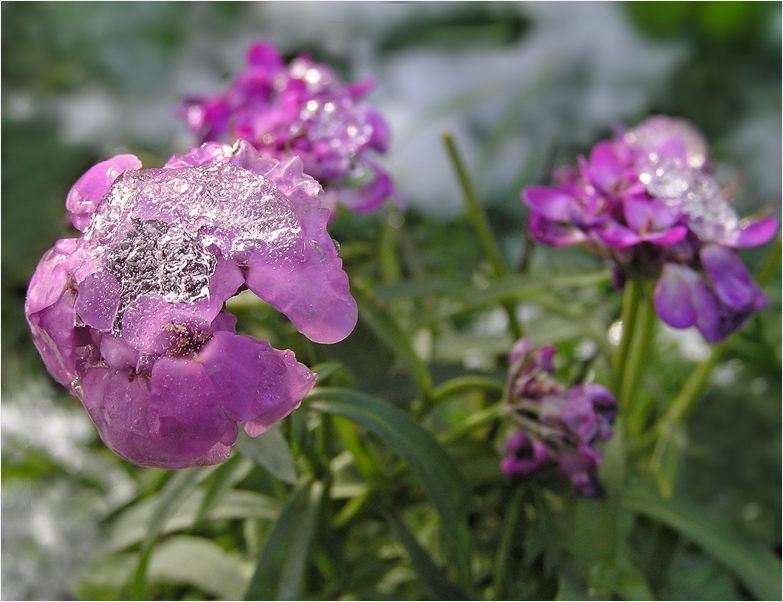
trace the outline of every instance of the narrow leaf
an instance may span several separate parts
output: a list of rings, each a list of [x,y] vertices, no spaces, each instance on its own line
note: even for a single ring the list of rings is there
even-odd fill
[[[296,472],[292,453],[288,444],[277,426],[275,426],[255,438],[245,437],[240,437],[234,447],[240,453],[251,458],[277,478],[285,482],[292,483],[296,482]]]
[[[202,502],[195,519],[197,523],[203,519],[212,509],[222,494],[235,485],[247,476],[253,468],[253,462],[237,454],[234,454],[216,470],[207,488]]]
[[[144,593],[147,567],[152,550],[168,519],[194,490],[206,473],[203,469],[188,469],[176,473],[163,487],[157,497],[156,508],[148,527],[146,537],[142,544],[137,567],[131,585],[132,593],[134,600],[145,600]]]
[[[651,493],[641,490],[634,490],[623,497],[622,504],[633,511],[666,524],[700,546],[705,553],[724,565],[736,575],[750,591],[754,593],[759,599],[772,600],[781,598],[781,563],[770,551],[746,541],[734,533],[722,517],[678,500],[663,500]]]
[[[436,565],[429,554],[419,543],[400,518],[392,514],[387,514],[386,517],[396,536],[407,552],[412,565],[425,585],[438,600],[467,600],[472,599],[449,579],[444,573],[440,567]]]
[[[237,600],[242,594],[249,578],[252,567],[205,538],[186,536],[178,536],[168,540],[157,547],[150,561],[149,568],[149,581],[192,585],[210,594],[226,600]]]
[[[339,415],[358,423],[379,437],[397,453],[408,465],[421,482],[439,513],[446,533],[455,549],[459,570],[465,584],[471,584],[470,539],[468,527],[468,517],[471,507],[470,493],[459,470],[452,459],[430,434],[403,412],[386,402],[354,391],[339,389],[314,389],[307,398],[309,405],[316,410]]]
[[[254,574],[244,597],[245,600],[295,600],[300,599],[301,584],[310,543],[315,526],[315,522],[324,492],[324,486],[319,482],[307,482],[296,490],[288,504],[275,524],[264,545]]]
[[[368,295],[357,289],[354,293],[359,309],[360,316],[382,343],[392,351],[403,366],[407,369],[421,391],[426,394],[432,387],[432,378],[428,368],[413,348],[410,342],[410,338],[387,312]]]

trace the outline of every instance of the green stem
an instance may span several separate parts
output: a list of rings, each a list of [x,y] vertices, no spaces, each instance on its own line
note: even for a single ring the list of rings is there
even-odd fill
[[[484,209],[479,201],[472,182],[451,134],[447,132],[442,136],[451,161],[457,174],[465,198],[467,215],[475,226],[486,256],[492,268],[495,278],[502,278],[507,272],[500,249],[496,241]],[[514,303],[506,302],[502,304],[508,316],[510,329],[516,341],[523,336],[523,330],[517,318]]]
[[[485,426],[502,417],[506,402],[502,401],[490,407],[474,414],[467,419],[458,427],[453,430],[438,437],[438,442],[442,445],[447,445],[476,429]]]
[[[637,308],[637,313],[634,326],[634,335],[627,353],[621,384],[618,404],[622,413],[627,415],[634,396],[637,390],[646,361],[651,342],[654,335],[654,329],[657,317],[652,296],[649,291],[642,291]]]
[[[479,389],[491,392],[493,391],[502,394],[505,390],[505,383],[491,377],[469,375],[455,378],[445,382],[433,389],[430,394],[430,399],[432,403],[436,403],[464,391],[474,389]]]
[[[634,333],[636,319],[640,297],[640,286],[637,280],[630,279],[626,282],[622,302],[621,318],[622,332],[620,344],[615,352],[612,363],[613,383],[613,388],[616,396],[619,398],[622,391],[622,383],[629,350]]]
[[[505,591],[506,587],[506,578],[512,545],[515,539],[515,533],[521,512],[524,489],[517,486],[511,499],[503,526],[503,530],[494,566],[493,582],[494,600],[501,600],[506,599]]]

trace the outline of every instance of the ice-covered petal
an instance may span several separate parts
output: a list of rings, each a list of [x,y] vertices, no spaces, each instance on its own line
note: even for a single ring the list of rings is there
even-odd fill
[[[121,332],[124,340],[135,349],[143,353],[157,354],[166,351],[172,344],[173,339],[177,334],[172,324],[171,312],[168,303],[159,295],[152,294],[139,296],[128,305],[123,315]]]
[[[227,332],[218,332],[198,351],[198,357],[215,387],[221,393],[221,402],[228,417],[235,421],[244,422],[262,419],[270,426],[290,413],[314,384],[316,378],[307,368],[295,361],[293,354],[275,350],[265,341],[259,341],[248,336],[231,334]]]
[[[88,276],[80,285],[75,307],[78,316],[86,325],[104,332],[110,332],[113,328],[119,307],[121,288],[114,275],[104,271],[99,271]]]
[[[52,249],[46,252],[39,262],[29,284],[25,304],[25,311],[28,316],[45,308],[59,300],[71,277],[68,267],[68,261],[77,246],[78,239],[61,239],[55,243]]]
[[[257,263],[248,265],[246,280],[248,288],[271,305],[286,315],[300,332],[315,342],[328,344],[338,342],[350,334],[355,326],[358,318],[357,306],[350,294],[347,275],[340,269],[341,261],[337,259],[333,243],[315,248],[310,247],[306,260],[301,262],[288,262],[279,264]]]
[[[732,246],[741,248],[754,247],[767,243],[773,237],[777,230],[778,226],[777,220],[773,217],[767,217],[754,222],[746,223],[744,219],[740,221],[733,238],[730,242],[724,243]]]
[[[226,430],[236,433],[236,429],[228,426],[228,420],[220,402],[220,396],[207,374],[203,364],[187,357],[167,357],[159,358],[152,371],[148,421],[151,438],[160,448],[183,457],[198,457],[206,453],[218,443],[226,444],[224,437]]]
[[[78,230],[83,231],[88,224],[98,204],[116,179],[126,170],[141,168],[142,164],[135,155],[126,154],[116,156],[106,161],[96,164],[77,180],[66,197],[66,208],[68,209],[71,221]]]
[[[208,411],[206,425],[187,424],[177,421],[177,416],[182,420],[188,419],[187,410],[183,412],[179,398],[175,400],[173,414],[152,406],[161,406],[161,399],[153,397],[151,383],[145,378],[135,377],[131,371],[118,371],[107,368],[93,368],[88,371],[80,382],[79,396],[95,424],[104,443],[118,455],[135,464],[170,469],[179,469],[220,463],[229,457],[231,447],[220,441],[224,434],[210,433],[212,420]],[[177,387],[181,386],[185,390],[192,390],[191,375],[186,372],[168,381],[174,388],[172,394],[177,395]],[[158,375],[165,379],[172,370],[165,366]],[[215,443],[208,448],[205,444],[205,439],[210,440],[216,435]],[[232,430],[225,424],[226,430]]]

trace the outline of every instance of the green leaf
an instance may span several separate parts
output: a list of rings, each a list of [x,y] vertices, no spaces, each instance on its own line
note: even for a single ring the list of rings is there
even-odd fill
[[[255,572],[244,597],[245,600],[295,600],[300,599],[301,584],[310,543],[314,531],[316,519],[324,492],[324,486],[318,481],[305,483],[297,489],[267,538],[261,553]]]
[[[205,517],[215,505],[222,494],[248,476],[253,467],[252,461],[239,455],[234,454],[216,470],[206,491],[202,502],[195,519],[197,523]]]
[[[423,583],[438,600],[467,600],[471,598],[449,579],[440,567],[436,565],[429,554],[419,543],[400,518],[396,515],[387,513],[386,518],[390,524],[397,538],[403,546],[410,557],[411,563]]]
[[[735,533],[722,517],[716,514],[678,500],[664,500],[646,491],[637,489],[627,493],[622,500],[622,504],[633,511],[666,524],[700,546],[705,553],[721,563],[734,573],[750,591],[760,599],[768,600],[781,599],[781,563],[770,551],[745,540]]]
[[[288,443],[283,436],[278,426],[275,426],[254,438],[241,436],[234,447],[240,453],[251,458],[277,478],[288,483],[294,483],[296,479],[296,472],[293,457]]]
[[[252,566],[241,558],[229,553],[205,538],[186,536],[178,536],[168,540],[157,547],[150,561],[148,573],[149,582],[180,583],[194,586],[210,594],[226,600],[238,600],[242,594],[251,575]]]
[[[201,479],[209,473],[203,469],[187,469],[179,472],[169,479],[156,497],[155,511],[149,524],[146,536],[141,547],[137,567],[130,586],[134,600],[145,600],[144,592],[147,568],[151,552],[167,521],[186,498],[192,494]]]
[[[497,279],[484,288],[477,290],[475,286],[469,286],[453,295],[454,299],[458,301],[455,305],[434,315],[424,315],[416,326],[424,326],[442,321],[469,311],[473,311],[505,301],[531,300],[549,291],[564,288],[577,288],[594,285],[608,280],[610,274],[605,271],[591,273],[584,273],[569,275],[557,275],[548,277],[512,275]]]
[[[250,491],[233,489],[226,492],[216,501],[212,509],[207,511],[206,520],[216,520],[246,518],[276,520],[282,509],[280,502],[268,496]],[[158,509],[158,498],[144,500],[128,508],[114,520],[106,547],[106,551],[119,551],[142,541],[146,537],[147,529]],[[205,501],[205,490],[197,489],[174,510],[164,522],[162,534],[191,529],[195,526],[196,518]]]
[[[470,493],[460,472],[451,458],[430,434],[403,412],[386,402],[357,392],[341,389],[314,389],[306,399],[310,407],[319,411],[336,414],[357,422],[379,437],[403,459],[420,480],[440,515],[446,533],[455,549],[458,565],[464,584],[472,584],[470,540],[467,518],[472,506]]]
[[[432,378],[427,366],[418,355],[411,345],[410,338],[389,314],[367,294],[356,288],[354,293],[359,309],[360,315],[363,320],[384,345],[392,351],[400,362],[408,371],[422,393],[428,393],[432,387]]]
[[[312,367],[311,371],[317,375],[317,379],[321,384],[331,376],[339,371],[343,368],[342,364],[338,362],[324,362]]]

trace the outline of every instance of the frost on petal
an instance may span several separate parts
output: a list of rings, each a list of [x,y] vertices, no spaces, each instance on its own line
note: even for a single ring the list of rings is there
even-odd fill
[[[72,279],[67,269],[67,262],[75,247],[76,239],[62,239],[42,257],[29,284],[25,306],[25,314],[33,336],[33,340],[50,374],[61,384],[70,388],[78,373],[78,366],[81,359],[90,355],[88,336],[76,324],[75,304],[76,292],[72,284]]]
[[[76,301],[76,311],[80,319],[87,325],[98,330],[108,332],[113,329],[120,302],[120,287],[115,277],[109,273],[102,271],[90,274],[79,286],[79,291]]]
[[[766,243],[772,238],[777,230],[778,226],[777,220],[773,217],[769,217],[750,223],[744,223],[743,219],[737,227],[734,240],[725,244],[741,248],[755,247]]]
[[[79,179],[70,190],[66,199],[66,207],[69,212],[71,221],[78,230],[83,231],[89,222],[94,212],[95,208],[117,178],[123,171],[141,168],[142,164],[136,156],[129,154],[116,156],[111,159],[97,164],[91,168],[83,175]]]
[[[56,302],[61,296],[70,278],[67,262],[76,248],[79,239],[60,239],[53,248],[46,252],[40,261],[32,277],[28,288],[25,306],[25,311],[28,316],[43,309]]]
[[[127,169],[110,182],[80,238],[60,241],[44,256],[31,281],[25,309],[35,343],[52,375],[81,399],[107,445],[125,459],[141,465],[175,469],[216,463],[227,459],[241,423],[252,436],[264,431],[296,408],[315,382],[315,376],[288,351],[275,351],[268,342],[235,333],[237,318],[222,310],[225,302],[246,285],[287,313],[302,332],[318,342],[332,342],[348,336],[356,321],[356,306],[334,244],[326,229],[330,213],[319,206],[320,185],[303,172],[300,158],[280,162],[258,154],[248,143],[231,146],[212,144],[171,159],[165,169]]]

